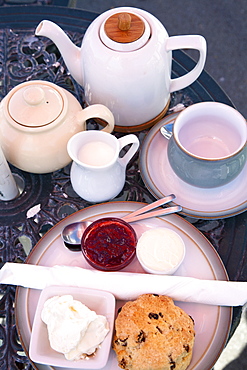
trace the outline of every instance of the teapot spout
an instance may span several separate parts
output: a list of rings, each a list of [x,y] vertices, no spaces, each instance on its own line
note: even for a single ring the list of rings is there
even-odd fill
[[[40,36],[44,36],[50,38],[58,48],[71,74],[78,83],[83,86],[83,76],[81,63],[80,59],[81,53],[81,49],[74,44],[60,27],[55,23],[48,20],[44,20],[40,22],[35,31],[35,35]]]

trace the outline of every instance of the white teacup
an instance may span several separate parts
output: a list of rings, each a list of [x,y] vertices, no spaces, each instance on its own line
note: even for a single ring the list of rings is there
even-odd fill
[[[126,174],[126,167],[130,160],[139,148],[139,141],[136,135],[130,134],[118,139],[111,134],[101,131],[89,130],[74,135],[69,141],[67,147],[68,153],[73,161],[70,174],[72,186],[76,193],[82,198],[90,202],[101,202],[111,200],[120,193],[124,186]],[[121,150],[126,146],[132,144],[126,153],[121,158],[119,155]]]
[[[198,187],[207,188],[211,188],[224,185],[236,178],[243,168],[246,162],[247,152],[246,139],[247,141],[247,127],[245,118],[235,109],[225,104],[214,102],[201,102],[193,105],[187,108],[179,114],[174,123],[173,132],[168,144],[168,156],[169,162],[173,170],[181,179],[190,184]]]

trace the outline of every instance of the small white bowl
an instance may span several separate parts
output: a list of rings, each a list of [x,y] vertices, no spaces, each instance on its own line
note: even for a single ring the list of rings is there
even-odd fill
[[[161,227],[155,228],[145,231],[141,236],[138,241],[136,249],[136,254],[139,261],[143,269],[148,273],[157,274],[170,275],[174,274],[179,267],[183,261],[185,256],[185,245],[182,238],[174,231],[168,228]]]
[[[115,298],[111,293],[92,289],[88,289],[76,287],[64,286],[51,286],[46,288],[41,292],[36,311],[33,324],[29,351],[29,355],[31,360],[37,363],[74,369],[102,369],[107,363],[111,346],[115,314]],[[48,332],[46,324],[41,320],[41,313],[46,300],[54,296],[58,296],[67,295],[67,294],[72,295],[74,299],[79,301],[86,305],[90,309],[94,311],[99,315],[104,315],[109,323],[109,332],[102,343],[93,356],[77,361],[68,361],[63,354],[55,351],[51,348],[48,337]]]

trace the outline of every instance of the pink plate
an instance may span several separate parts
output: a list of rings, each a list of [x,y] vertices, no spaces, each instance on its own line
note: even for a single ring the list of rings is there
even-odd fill
[[[137,223],[132,223],[138,237],[145,231],[154,227],[167,227],[177,232],[183,239],[186,249],[186,255],[184,261],[174,275],[187,276],[205,279],[228,280],[227,274],[219,256],[209,241],[192,225],[178,215],[173,214],[168,216],[144,220]],[[64,219],[47,232],[34,248],[27,259],[27,263],[46,266],[50,266],[62,264],[92,269],[85,260],[81,252],[72,252],[65,248],[60,235],[62,230],[67,224],[87,219],[94,220],[104,217],[121,217],[141,207],[144,203],[134,202],[109,202],[88,207],[73,214]],[[231,307],[222,307],[191,303],[175,302],[194,318],[196,335],[192,361],[187,370],[206,370],[211,369],[222,351],[226,342],[230,328],[232,311]],[[40,291],[18,287],[16,297],[16,319],[18,331],[22,345],[28,356],[31,333],[37,303],[40,295]],[[119,370],[115,354],[112,349],[109,358],[104,370]],[[144,272],[136,258],[122,271]],[[37,370],[59,369],[58,367],[36,364],[32,364]],[[123,301],[117,301],[116,310],[123,305]],[[71,370],[69,367],[64,370]]]

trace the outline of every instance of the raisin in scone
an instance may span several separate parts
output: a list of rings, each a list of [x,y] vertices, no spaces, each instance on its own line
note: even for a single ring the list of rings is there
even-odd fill
[[[193,319],[180,308],[174,304],[172,299],[166,296],[148,294],[140,295],[137,300],[127,302],[122,308],[115,321],[115,332],[113,340],[113,349],[115,350],[120,368],[128,370],[185,370],[188,366],[191,360],[195,334]]]

